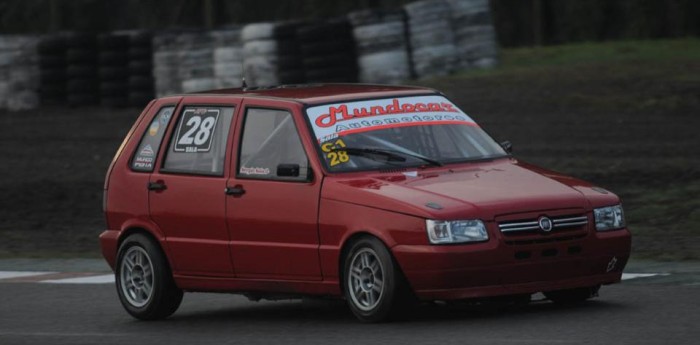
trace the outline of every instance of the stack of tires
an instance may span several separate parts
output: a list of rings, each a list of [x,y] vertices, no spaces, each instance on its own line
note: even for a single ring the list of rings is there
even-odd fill
[[[458,56],[452,24],[451,9],[446,0],[425,0],[408,4],[404,7],[407,14],[409,26],[409,36],[410,40],[413,66],[417,77],[422,78],[447,75],[453,72],[457,67]]]
[[[98,58],[98,52],[96,36],[92,34],[84,33],[75,33],[66,37],[67,49],[66,57],[67,65],[67,104],[70,106],[77,106],[94,105],[98,103],[99,99],[99,83],[97,67]]]
[[[152,41],[152,36],[150,32],[136,32],[130,36],[128,47],[128,88],[127,92],[128,104],[135,107],[143,107],[154,98],[154,89],[153,66],[152,62],[153,58]]]
[[[39,99],[38,92],[40,77],[39,73],[37,45],[38,45],[38,38],[33,36],[0,36],[0,109],[6,108],[11,111],[29,110],[39,107]]]
[[[183,92],[187,93],[215,89],[215,83],[213,65],[213,46],[212,37],[206,32],[181,33],[177,39],[177,45],[180,51],[179,60],[179,76],[182,81],[181,88]]]
[[[493,23],[488,0],[448,0],[451,10],[456,43],[459,57],[459,67],[463,69],[474,68],[485,68],[494,67],[498,62],[498,47],[495,29]]]
[[[181,85],[182,81],[179,75],[179,50],[177,44],[178,33],[168,32],[159,34],[154,36],[152,41],[153,49],[153,65],[152,74],[155,84],[155,92],[157,97],[161,97],[174,94],[178,94],[182,92]]]
[[[98,59],[99,65],[98,69],[99,81],[100,105],[108,107],[123,107],[127,105],[128,83],[129,74],[128,69],[128,55],[129,37],[124,35],[103,34],[97,38],[99,51]]]
[[[38,48],[40,72],[40,101],[42,105],[61,105],[65,104],[66,98],[66,43],[64,37],[57,35],[44,37],[39,43]]]
[[[242,29],[241,37],[243,41],[244,75],[249,86],[270,86],[282,84],[292,84],[305,82],[304,70],[301,53],[296,35],[299,24],[295,23],[256,23],[247,25]]]
[[[369,10],[365,10],[350,13],[348,17],[353,26],[353,35],[355,40],[358,59],[359,81],[366,83],[384,83],[397,84],[412,77],[410,58],[406,37],[405,17],[402,11],[396,12],[388,12]]]
[[[233,88],[242,86],[243,70],[243,48],[241,42],[241,32],[237,29],[224,30],[212,32],[212,36],[215,47],[213,51],[214,74],[215,80],[215,88],[219,89],[224,88]]]
[[[355,53],[355,43],[352,31],[352,27],[348,21],[346,19],[308,25],[298,29],[297,34],[303,56],[303,65],[305,76],[307,82],[356,82],[358,73],[357,62],[357,57]]]

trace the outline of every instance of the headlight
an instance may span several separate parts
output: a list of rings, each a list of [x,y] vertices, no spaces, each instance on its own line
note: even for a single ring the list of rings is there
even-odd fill
[[[481,220],[462,220],[452,221],[426,220],[426,227],[429,239],[432,244],[439,244],[458,243],[484,241],[488,239],[488,234],[485,226]]]
[[[623,210],[621,205],[612,206],[594,209],[594,215],[596,227],[597,231],[604,231],[618,229],[625,227],[625,223]]]

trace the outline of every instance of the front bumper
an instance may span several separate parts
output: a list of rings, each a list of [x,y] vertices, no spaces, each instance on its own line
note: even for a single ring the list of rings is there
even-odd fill
[[[451,300],[515,294],[522,294],[615,283],[620,281],[622,273],[630,254],[631,236],[627,229],[606,232],[596,232],[575,240],[539,244],[513,245],[506,244],[497,237],[486,242],[463,245],[397,245],[391,249],[417,297],[423,300]]]

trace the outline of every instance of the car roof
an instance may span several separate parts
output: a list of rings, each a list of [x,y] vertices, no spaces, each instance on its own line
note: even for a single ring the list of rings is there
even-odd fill
[[[380,85],[378,84],[348,84],[334,83],[332,84],[303,84],[283,85],[271,87],[255,87],[222,89],[199,92],[194,94],[188,94],[188,96],[199,95],[232,95],[256,98],[273,98],[291,100],[310,105],[343,101],[389,97],[434,94],[439,92],[430,88],[414,86]]]

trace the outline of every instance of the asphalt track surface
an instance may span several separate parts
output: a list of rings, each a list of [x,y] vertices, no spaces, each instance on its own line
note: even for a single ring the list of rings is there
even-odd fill
[[[430,305],[417,308],[402,321],[383,324],[362,324],[356,321],[342,302],[304,301],[250,302],[242,296],[222,294],[186,294],[182,306],[172,317],[164,321],[144,322],[133,319],[120,307],[113,284],[87,284],[0,283],[0,344],[269,344],[700,344],[700,284],[696,276],[669,275],[628,280],[620,284],[603,287],[600,297],[576,307],[561,307],[546,301],[539,301],[517,308]]]

